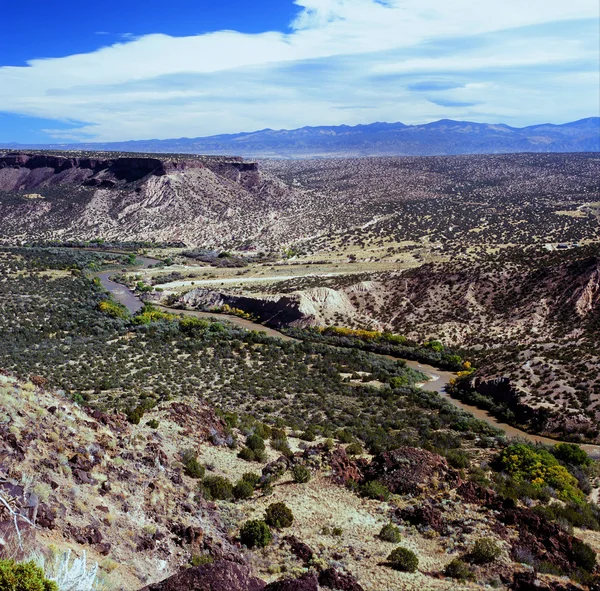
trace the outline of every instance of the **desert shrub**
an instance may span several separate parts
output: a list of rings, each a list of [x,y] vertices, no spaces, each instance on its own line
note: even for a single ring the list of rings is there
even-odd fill
[[[291,526],[294,520],[293,514],[290,508],[283,502],[276,502],[278,503],[273,503],[268,506],[265,513],[265,522],[269,525],[278,529],[285,528]]]
[[[123,305],[116,302],[112,300],[102,300],[98,305],[98,310],[103,313],[117,319],[127,319],[129,315],[127,308]]]
[[[393,543],[397,543],[401,541],[401,536],[399,528],[390,523],[383,526],[378,535],[379,539],[388,542]]]
[[[258,422],[254,428],[254,433],[260,437],[264,440],[269,439],[271,436],[272,428],[262,422]]]
[[[555,456],[543,449],[538,449],[526,444],[514,444],[506,448],[501,454],[499,460],[502,469],[509,473],[517,482],[524,481],[529,483],[536,488],[553,487],[557,492],[557,496],[563,500],[568,501],[581,502],[584,498],[583,492],[579,489],[577,480],[568,471],[564,466],[560,465]]]
[[[144,414],[146,409],[142,405],[138,405],[138,406],[128,411],[127,411],[126,415],[128,420],[131,424],[138,425],[140,422]]]
[[[256,460],[256,456],[253,450],[248,447],[243,447],[238,454],[238,457],[246,461],[254,461]]]
[[[445,576],[461,581],[474,580],[475,578],[474,574],[470,567],[465,562],[458,558],[454,558],[451,562],[447,564],[443,572]]]
[[[300,432],[299,438],[304,441],[310,442],[314,442],[316,438],[316,434],[313,428],[309,427],[301,433]]]
[[[600,529],[600,509],[595,505],[587,503],[567,503],[563,505],[556,503],[545,505],[539,505],[534,508],[534,511],[553,521],[565,521],[573,527],[588,528],[596,531]]]
[[[564,572],[556,565],[549,561],[539,561],[536,565],[537,571],[543,574],[548,574],[558,576],[563,576]]]
[[[478,538],[475,542],[470,552],[467,557],[469,561],[475,564],[487,564],[495,561],[501,555],[501,547],[491,538]]]
[[[207,554],[196,554],[192,556],[190,563],[192,567],[196,567],[208,564],[210,564],[214,561],[213,557]]]
[[[390,566],[396,570],[413,573],[417,570],[419,562],[418,558],[414,552],[406,548],[398,547],[390,553],[387,559]]]
[[[182,452],[181,457],[184,468],[185,473],[192,478],[199,479],[203,478],[205,474],[205,467],[201,465],[198,461],[196,453],[192,449],[187,449]]]
[[[260,481],[261,477],[257,474],[252,472],[247,472],[242,475],[242,480],[249,483],[254,487],[256,487]]]
[[[293,478],[296,483],[306,483],[310,481],[311,475],[310,470],[305,466],[301,464],[296,464],[292,469]]]
[[[348,445],[345,450],[348,455],[352,456],[359,455],[363,453],[363,450],[360,444],[356,442],[355,442]]]
[[[266,547],[272,540],[272,534],[267,524],[265,521],[259,520],[249,520],[240,528],[240,541],[249,548],[257,547],[260,548]]]
[[[359,490],[362,497],[376,500],[385,501],[389,500],[390,494],[389,490],[386,486],[381,483],[377,481],[370,481],[360,486]]]
[[[56,583],[45,578],[43,570],[32,561],[24,563],[18,563],[13,560],[0,560],[0,588],[3,591],[59,591],[58,587]]]
[[[293,453],[290,448],[287,439],[271,439],[271,447],[277,451],[279,451],[283,455],[287,457],[292,457]]]
[[[156,420],[156,419],[152,419],[148,421],[147,421],[146,425],[151,428],[153,429],[157,429],[159,426],[159,421]]]
[[[463,452],[453,449],[448,451],[445,455],[449,465],[457,469],[463,469],[469,467],[469,459],[468,455]]]
[[[265,443],[263,438],[256,434],[252,434],[247,437],[246,444],[248,448],[254,452],[259,451],[265,451]]]
[[[558,443],[551,448],[550,452],[560,461],[568,465],[577,466],[587,466],[591,464],[591,461],[586,452],[582,448],[575,444],[565,443]]]
[[[231,482],[226,478],[219,476],[209,476],[204,479],[202,483],[201,491],[204,497],[208,500],[227,500],[232,498],[233,494],[233,487]]]
[[[338,429],[335,434],[336,438],[342,443],[347,443],[349,444],[354,442],[355,441],[355,437],[348,430],[344,429]]]
[[[280,440],[286,441],[287,439],[287,435],[284,429],[279,428],[275,427],[272,427],[270,437],[271,441]]]
[[[331,535],[335,537],[341,537],[343,534],[343,530],[342,528],[338,526],[334,526],[331,530]]]
[[[572,554],[574,562],[580,567],[588,572],[592,572],[596,565],[596,552],[586,543],[575,538],[572,545]]]
[[[232,491],[233,495],[236,500],[243,500],[251,498],[254,492],[254,486],[249,482],[242,479],[234,486]]]

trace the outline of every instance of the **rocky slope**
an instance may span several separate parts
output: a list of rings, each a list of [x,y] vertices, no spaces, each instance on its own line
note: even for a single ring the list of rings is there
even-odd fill
[[[124,156],[103,154],[6,153],[0,155],[0,212],[3,222],[0,240],[11,243],[28,240],[85,239],[100,237],[107,239],[164,242],[180,241],[192,245],[209,245],[214,248],[226,245],[267,249],[291,243],[312,233],[316,224],[302,215],[316,199],[312,194],[291,188],[269,174],[261,172],[256,164],[236,158],[184,157],[178,156],[159,158],[149,155]]]

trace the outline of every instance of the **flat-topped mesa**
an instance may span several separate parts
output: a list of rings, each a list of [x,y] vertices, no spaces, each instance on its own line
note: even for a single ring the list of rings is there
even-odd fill
[[[257,164],[235,157],[215,157],[166,155],[162,157],[144,154],[118,155],[113,156],[109,153],[90,155],[81,152],[76,155],[51,153],[10,153],[0,153],[0,190],[12,190],[29,189],[42,184],[65,184],[79,183],[87,186],[109,188],[122,183],[132,183],[150,176],[163,176],[169,173],[193,169],[208,168],[219,174],[227,173],[235,175],[259,170]]]

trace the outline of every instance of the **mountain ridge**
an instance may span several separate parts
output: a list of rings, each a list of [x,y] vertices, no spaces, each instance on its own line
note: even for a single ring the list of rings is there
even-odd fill
[[[167,139],[131,140],[119,142],[86,142],[74,144],[59,144],[37,145],[10,143],[3,147],[13,149],[54,149],[99,150],[129,152],[178,153],[227,155],[234,153],[242,157],[261,158],[317,158],[363,156],[409,156],[483,154],[534,152],[550,153],[571,152],[600,152],[600,117],[590,117],[562,124],[543,123],[519,128],[500,123],[494,124],[446,119],[418,125],[409,125],[399,122],[392,123],[376,122],[370,124],[326,126],[306,126],[292,130],[268,128],[254,131],[191,138],[187,137]]]

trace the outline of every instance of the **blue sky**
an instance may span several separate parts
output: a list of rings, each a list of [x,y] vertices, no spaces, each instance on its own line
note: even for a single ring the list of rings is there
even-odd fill
[[[232,0],[225,2],[181,0],[170,5],[153,0],[141,2],[107,0],[99,4],[33,2],[25,6],[9,2],[0,21],[0,142],[36,143],[190,137],[259,129],[395,121],[415,124],[443,118],[505,123],[517,126],[547,122],[559,123],[600,114],[600,5],[597,0],[391,0]]]

